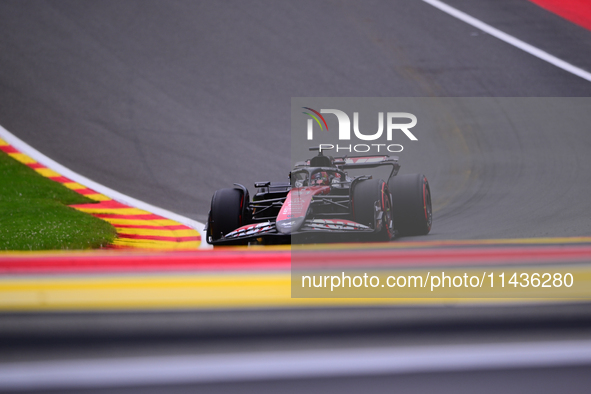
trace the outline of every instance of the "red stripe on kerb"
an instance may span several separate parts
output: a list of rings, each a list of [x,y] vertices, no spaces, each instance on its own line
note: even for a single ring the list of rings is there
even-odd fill
[[[531,1],[539,6],[564,18],[584,28],[591,30],[591,2],[588,0],[529,0]]]
[[[97,213],[92,215],[100,218],[111,219],[115,219],[138,220],[165,220],[165,218],[157,215],[151,214],[129,215],[109,214],[105,214]]]
[[[65,254],[60,256],[34,257],[0,258],[0,273],[94,272],[151,271],[184,271],[189,270],[206,271],[210,270],[221,271],[252,270],[289,270],[291,257],[289,252],[268,252],[264,253],[215,251],[209,252],[175,252],[156,254],[127,254],[120,252],[105,255],[101,254],[90,254],[69,256]]]
[[[103,254],[105,252],[71,255],[65,254],[32,257],[28,255],[8,256],[0,256],[0,273],[69,272],[141,271],[210,270],[276,270],[304,269],[308,270],[345,267],[349,269],[366,270],[370,267],[388,268],[431,267],[478,266],[526,265],[531,266],[541,263],[554,263],[591,262],[591,246],[573,247],[478,248],[425,250],[321,251],[310,251],[300,252],[280,251],[264,252],[229,249],[223,250],[167,253],[155,254],[127,254],[123,253]]]
[[[129,234],[125,234],[123,229],[122,233],[118,231],[118,237],[127,239],[148,240],[166,241],[175,242],[182,242],[201,241],[201,236],[187,237],[175,237],[157,236],[145,235]]]
[[[117,228],[121,228],[144,229],[153,229],[158,230],[156,229],[169,230],[191,230],[191,228],[187,226],[183,225],[165,225],[161,226],[155,225],[142,225],[122,224],[112,224]]]
[[[26,165],[31,168],[34,169],[48,168],[42,164],[35,162],[37,163],[27,163]]]
[[[113,200],[109,200],[107,201],[102,201],[98,203],[93,203],[92,206],[94,208],[106,208],[110,209],[125,208],[131,208],[131,207],[120,203]],[[88,207],[88,204],[80,204],[78,205],[70,205],[73,207]]]
[[[50,179],[57,182],[62,183],[68,183],[73,182],[73,181],[67,178],[62,176],[57,176],[59,177],[49,177],[49,179]]]
[[[74,191],[78,193],[79,194],[84,195],[97,194],[97,192],[93,190],[86,188],[82,189],[75,189]],[[94,207],[94,204],[93,205]]]
[[[0,150],[5,152],[6,153],[20,153],[19,151],[12,146],[10,145],[6,145],[8,146],[0,146]]]

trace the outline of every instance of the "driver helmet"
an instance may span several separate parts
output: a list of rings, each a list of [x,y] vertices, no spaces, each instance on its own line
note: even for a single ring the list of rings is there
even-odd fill
[[[324,185],[328,185],[329,181],[327,172],[323,171],[320,171],[315,173],[312,177],[311,181],[311,185],[315,186]]]

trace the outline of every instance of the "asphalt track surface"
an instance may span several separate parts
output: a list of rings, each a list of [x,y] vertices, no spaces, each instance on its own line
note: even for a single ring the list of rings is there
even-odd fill
[[[226,2],[223,6],[207,2],[168,2],[2,1],[0,19],[2,27],[1,124],[29,144],[73,170],[114,189],[178,213],[204,220],[213,191],[239,181],[250,187],[255,181],[285,179],[290,168],[290,97],[474,97],[571,97],[590,96],[591,84],[478,31],[423,2],[309,2]],[[571,217],[564,218],[564,209],[576,209],[564,194],[578,178],[581,198],[573,189],[575,203],[586,203],[589,175],[582,161],[591,136],[579,130],[560,130],[561,138],[535,135],[535,130],[502,130],[498,143],[479,135],[464,135],[469,150],[460,163],[469,168],[493,168],[494,174],[478,174],[470,186],[450,189],[446,171],[457,170],[456,145],[433,140],[429,151],[417,158],[416,153],[400,154],[404,172],[424,172],[431,180],[435,200],[456,202],[437,213],[435,233],[447,238],[535,236],[545,227],[563,227],[552,235],[569,235],[569,229],[583,230]],[[590,70],[591,33],[522,0],[497,3],[492,1],[450,3],[574,64]],[[506,234],[506,223],[477,222],[487,232],[451,231],[475,221],[473,213],[493,204],[497,196],[480,192],[486,189],[504,193],[510,189],[519,199],[507,199],[502,208],[508,218],[521,217],[521,190],[530,194],[528,201],[540,199],[540,193],[530,182],[543,187],[553,179],[545,207],[553,204],[547,222],[532,226],[520,220],[522,229]],[[550,155],[567,162],[536,174],[529,169]],[[534,151],[515,143],[521,135],[524,141],[539,144]],[[506,175],[521,173],[518,179]],[[453,214],[449,222],[441,219]]]
[[[199,220],[204,220],[213,191],[239,181],[250,186],[256,181],[285,179],[290,166],[290,97],[591,97],[591,84],[485,34],[420,1],[368,2],[268,2],[124,1],[5,1],[0,2],[0,125],[55,160],[97,182],[153,204]],[[578,127],[542,133],[522,120],[516,128],[510,124],[521,115],[513,113],[494,137],[462,128],[462,144],[434,133],[420,151],[400,155],[404,172],[423,172],[429,177],[434,195],[435,225],[429,240],[589,235],[591,135],[585,128],[587,113],[577,117]],[[198,315],[198,320],[213,322],[205,335],[189,335],[192,312],[174,314],[173,320],[186,329],[176,345],[153,333],[134,343],[132,334],[113,334],[127,318],[127,327],[138,328],[151,317],[100,316],[112,325],[109,343],[128,343],[124,350],[113,349],[110,355],[140,354],[153,345],[151,353],[170,353],[190,343],[193,350],[213,342],[218,348],[312,347],[332,336],[331,322],[353,320],[371,322],[340,336],[331,346],[358,345],[369,334],[393,340],[388,334],[396,331],[398,340],[452,342],[472,335],[480,340],[522,340],[528,336],[512,326],[524,328],[541,338],[589,336],[588,310],[574,306],[564,307],[473,308],[456,311],[422,308],[333,311],[281,311],[248,313],[236,311]],[[452,0],[448,4],[579,67],[591,71],[591,33],[525,1]],[[397,386],[406,392],[445,387],[459,393],[461,382],[472,382],[471,388],[510,381],[502,391],[553,391],[549,377],[560,379],[567,391],[578,391],[587,383],[588,367],[520,370],[503,370],[340,380],[291,382],[294,392],[327,387],[353,391]],[[100,355],[106,343],[92,335],[95,345],[77,327],[90,328],[93,317],[62,315],[70,325],[51,315],[47,327],[79,335],[66,338],[40,336],[41,349],[29,346],[27,337],[16,338],[10,355],[29,354],[28,358],[66,357],[82,344]],[[234,325],[251,333],[212,337],[215,327]],[[302,325],[290,332],[280,321],[325,322],[306,332]],[[223,392],[245,390],[246,386],[210,386],[198,389]],[[287,334],[273,342],[265,339],[276,335],[260,328],[265,324]],[[283,382],[264,382],[251,390],[277,390]],[[442,320],[419,325],[421,317],[440,314]],[[513,317],[492,330],[484,329],[504,315]],[[411,321],[401,329],[392,322],[405,315]],[[13,316],[25,328],[28,316]],[[178,392],[194,391],[197,387],[177,387]]]

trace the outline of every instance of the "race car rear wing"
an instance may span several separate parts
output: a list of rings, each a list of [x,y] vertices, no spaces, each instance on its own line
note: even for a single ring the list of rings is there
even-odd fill
[[[376,155],[370,156],[348,157],[339,157],[333,158],[333,161],[336,166],[342,169],[374,168],[388,165],[393,167],[389,177],[395,176],[398,172],[400,168],[399,159],[397,156]]]
[[[318,155],[312,159],[296,163],[294,168],[309,167],[336,167],[343,170],[348,169],[370,168],[374,168],[388,165],[393,167],[389,177],[390,178],[398,173],[400,166],[398,156],[378,155],[332,157],[323,156],[323,151],[330,150],[333,148],[321,149],[315,146],[308,149],[311,151],[319,151]]]

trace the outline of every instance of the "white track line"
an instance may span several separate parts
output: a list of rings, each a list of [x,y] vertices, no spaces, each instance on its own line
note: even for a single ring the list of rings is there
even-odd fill
[[[465,13],[438,0],[422,0],[425,2],[456,18],[477,28],[524,51],[566,71],[582,78],[591,82],[591,73],[584,70],[558,58],[542,50],[516,38],[493,27]]]
[[[201,248],[207,248],[211,247],[205,241],[204,224],[161,208],[157,207],[123,194],[93,181],[65,167],[46,156],[15,136],[0,125],[0,137],[23,153],[29,156],[38,162],[68,178],[100,193],[118,202],[150,212],[168,219],[176,221],[197,230],[202,236]]]
[[[526,343],[512,343],[432,346],[393,348],[373,348],[224,354],[185,356],[169,356],[83,360],[28,362],[0,364],[0,390],[17,390],[98,387],[113,387],[145,385],[264,380],[271,379],[350,376],[355,375],[418,373],[445,371],[458,371],[586,365],[591,364],[591,340]]]

